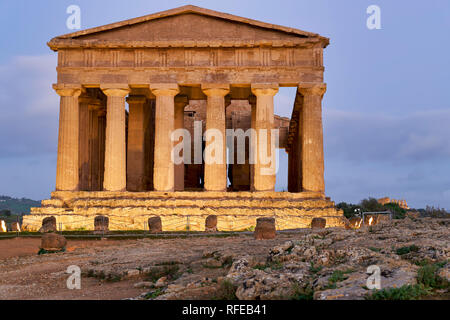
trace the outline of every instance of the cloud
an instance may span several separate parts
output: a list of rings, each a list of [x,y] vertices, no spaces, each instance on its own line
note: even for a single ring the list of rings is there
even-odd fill
[[[52,88],[52,83],[56,82],[56,55],[29,56],[17,56],[6,64],[0,66],[0,105],[2,112],[0,119],[0,132],[1,158],[19,156],[23,157],[56,152],[59,105],[59,100]]]
[[[450,110],[429,110],[425,112],[406,114],[402,116],[397,116],[386,114],[367,114],[329,109],[324,111],[324,140],[327,194],[337,201],[347,201],[358,202],[362,199],[370,196],[379,197],[387,196],[399,199],[406,199],[411,207],[424,207],[428,205],[437,205],[450,208],[450,199],[448,195],[448,187],[450,183],[450,134]]]
[[[324,110],[324,119],[325,151],[330,158],[344,159],[351,162],[369,161],[373,162],[410,163],[426,161],[450,161],[450,125],[450,110],[441,109],[409,114],[402,116],[392,116],[385,114],[366,114],[333,110]]]

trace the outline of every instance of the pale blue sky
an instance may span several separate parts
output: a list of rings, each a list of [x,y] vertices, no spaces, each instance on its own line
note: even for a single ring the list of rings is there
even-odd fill
[[[81,7],[82,28],[88,28],[190,4],[263,21],[319,33],[332,39],[330,45],[325,51],[325,77],[328,87],[323,103],[326,180],[326,192],[333,200],[355,202],[367,196],[405,198],[412,207],[423,207],[427,204],[450,208],[450,61],[449,56],[450,2],[446,0],[421,1],[389,0],[339,0],[219,1],[215,0],[203,1],[104,1],[48,0],[44,1],[4,0],[0,3],[0,29],[3,46],[0,55],[0,194],[38,199],[47,198],[54,187],[56,163],[57,132],[59,101],[51,86],[56,80],[56,55],[45,45],[52,37],[70,32],[66,26],[66,8],[73,3]],[[295,90],[284,87],[276,97],[276,113],[290,116]],[[373,4],[381,7],[382,30],[369,30],[366,26],[366,8]],[[286,157],[282,156],[278,187],[283,188],[286,184]]]

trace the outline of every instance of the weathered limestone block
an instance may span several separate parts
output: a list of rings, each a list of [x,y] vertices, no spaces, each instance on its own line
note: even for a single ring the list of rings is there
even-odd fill
[[[13,222],[11,225],[11,231],[16,232],[21,232],[21,227],[19,222]]]
[[[48,217],[44,218],[42,222],[42,226],[39,231],[39,232],[43,233],[52,232],[56,232],[57,230],[56,222],[56,218],[52,216],[53,217]]]
[[[255,239],[259,240],[268,239],[274,239],[276,236],[275,218],[269,218],[265,217],[267,218],[259,218],[257,219],[257,223],[254,234]]]
[[[314,229],[322,229],[326,227],[326,219],[322,218],[313,218],[311,224],[311,228]]]
[[[96,216],[94,222],[94,228],[95,232],[108,232],[109,230],[109,218],[105,216]]]
[[[218,220],[216,215],[210,215],[206,218],[205,225],[205,231],[208,232],[216,232],[217,230],[217,220]]]
[[[150,234],[151,233],[158,233],[162,232],[162,225],[161,218],[159,217],[152,217],[148,219],[148,225]]]
[[[65,237],[61,235],[54,233],[47,233],[42,236],[41,241],[41,249],[43,249],[49,251],[58,251],[62,250],[66,247],[67,241]]]
[[[0,220],[0,232],[7,232],[7,229],[6,224],[4,220]]]

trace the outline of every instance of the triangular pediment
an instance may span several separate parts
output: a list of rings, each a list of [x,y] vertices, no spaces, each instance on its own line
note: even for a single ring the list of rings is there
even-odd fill
[[[166,11],[116,23],[73,33],[57,37],[50,42],[50,46],[61,41],[82,42],[90,43],[95,42],[160,42],[176,44],[182,42],[236,42],[252,44],[277,41],[294,42],[312,39],[328,44],[328,39],[315,34],[299,30],[275,25],[218,12],[189,5]]]

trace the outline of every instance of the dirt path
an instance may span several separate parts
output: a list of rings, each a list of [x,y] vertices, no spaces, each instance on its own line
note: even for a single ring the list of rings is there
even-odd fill
[[[114,240],[68,240],[67,251],[63,253],[37,255],[40,242],[40,238],[19,238],[0,241],[0,299],[120,299],[136,297],[147,290],[140,288],[135,288],[134,284],[143,280],[142,276],[127,278],[114,282],[82,275],[82,290],[71,290],[67,289],[66,281],[69,276],[65,271],[69,265],[78,265],[84,273],[93,268],[99,268],[121,272],[131,269],[141,268],[158,263],[170,261],[175,261],[184,267],[191,266],[196,267],[204,254],[205,250],[224,249],[243,254],[250,252],[254,255],[265,256],[270,248],[279,243],[286,241],[287,236],[280,236],[276,240],[258,241],[249,236],[238,236],[240,237],[220,238],[166,239]],[[219,276],[222,269],[205,269],[199,268],[203,270],[200,274],[192,275],[193,279],[210,276]]]

